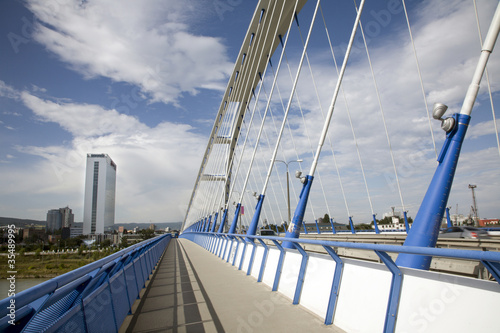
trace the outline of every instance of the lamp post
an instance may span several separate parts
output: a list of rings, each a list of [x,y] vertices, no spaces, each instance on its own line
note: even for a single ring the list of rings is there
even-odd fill
[[[287,222],[290,223],[291,219],[290,204],[289,182],[289,171],[288,167],[290,163],[296,162],[300,162],[299,163],[303,161],[302,159],[297,159],[299,160],[295,160],[287,162],[282,160],[275,160],[275,162],[280,162],[285,164],[286,166],[286,170],[287,188],[287,202],[288,214],[288,218]]]

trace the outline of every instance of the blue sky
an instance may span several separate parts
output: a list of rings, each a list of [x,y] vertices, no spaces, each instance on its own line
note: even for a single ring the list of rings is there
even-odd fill
[[[1,1],[0,7],[0,216],[45,219],[47,210],[70,205],[77,221],[82,221],[85,162],[86,153],[108,153],[117,164],[116,223],[179,221],[183,218],[206,143],[228,79],[255,7],[256,1],[147,0],[139,2],[131,0],[117,1],[26,0],[22,1]],[[496,142],[491,129],[491,111],[487,111],[489,101],[481,94],[481,106],[486,109],[473,120],[487,126],[471,127],[468,139],[472,143],[464,146],[465,160],[478,160],[477,154],[492,151],[485,159],[486,170],[473,167],[458,183],[478,183],[479,210],[483,217],[498,217],[500,213],[497,194],[499,157],[495,152]],[[426,45],[432,44],[431,21],[424,16],[431,7],[418,1],[408,1],[410,10],[415,10],[414,20],[425,74],[450,60],[427,52]],[[460,76],[449,75],[444,79],[428,73],[427,94],[430,100],[442,100],[448,104],[458,104],[462,91],[451,87],[438,87],[438,83],[465,80]],[[396,39],[388,30],[404,27],[401,16],[393,16],[389,26],[370,41],[381,72],[392,58],[383,54],[383,47]],[[470,192],[466,189],[450,199],[452,205],[459,202],[462,213],[469,214]],[[337,14],[336,25],[344,33],[350,30],[342,27],[351,17],[339,14],[325,1],[325,12]],[[376,15],[385,5],[369,4],[366,21],[378,23]],[[453,46],[465,38],[450,27],[447,47],[454,51]],[[458,64],[468,68],[474,49],[461,58],[456,54]],[[485,17],[496,1],[477,1]],[[498,60],[494,60],[490,75],[499,82]],[[454,15],[461,16],[462,1],[452,1]],[[378,211],[385,212],[392,203],[383,203]],[[458,67],[449,67],[446,74],[459,72]],[[422,192],[418,190],[412,202],[418,202]],[[411,194],[413,184],[408,180],[406,190]],[[307,22],[309,8],[305,8],[303,22]],[[422,182],[428,181],[428,175],[422,175]],[[418,116],[408,121],[420,121]],[[409,150],[413,140],[409,137]]]

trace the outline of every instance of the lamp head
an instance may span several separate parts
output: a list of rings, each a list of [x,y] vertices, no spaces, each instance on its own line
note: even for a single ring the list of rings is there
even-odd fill
[[[444,115],[448,108],[447,106],[441,103],[435,103],[433,109],[433,118],[437,120],[442,120],[443,115]]]
[[[295,172],[295,177],[298,178],[300,178],[302,174],[302,172],[298,170]]]

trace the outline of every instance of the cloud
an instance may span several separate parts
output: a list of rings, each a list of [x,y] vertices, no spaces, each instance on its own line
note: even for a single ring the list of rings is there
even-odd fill
[[[15,205],[26,192],[31,194],[23,200],[24,205],[31,208],[37,216],[44,216],[48,208],[69,205],[74,211],[76,220],[81,222],[83,214],[83,199],[86,153],[108,153],[118,166],[117,178],[116,223],[136,221],[140,222],[157,221],[182,221],[200,160],[205,138],[198,134],[188,125],[163,122],[154,127],[149,127],[132,116],[121,114],[114,110],[109,110],[97,105],[68,102],[56,102],[35,96],[26,91],[18,92],[12,89],[19,98],[41,121],[55,123],[73,135],[71,141],[61,145],[41,146],[15,146],[16,151],[37,158],[31,163],[16,164],[8,163],[14,156],[8,156],[3,165],[0,181],[3,185],[0,194],[5,199],[2,204],[7,212],[9,204]]]
[[[101,0],[86,1],[79,4],[71,0],[27,0],[27,7],[36,15],[37,21],[33,35],[35,40],[42,44],[73,69],[88,78],[105,77],[118,82],[126,82],[140,87],[142,93],[149,98],[151,102],[177,103],[186,94],[195,94],[201,89],[210,89],[223,90],[232,65],[227,59],[225,46],[219,38],[197,35],[191,32],[187,23],[192,18],[187,15],[194,12],[181,1],[146,0],[141,2],[126,0],[117,2]]]

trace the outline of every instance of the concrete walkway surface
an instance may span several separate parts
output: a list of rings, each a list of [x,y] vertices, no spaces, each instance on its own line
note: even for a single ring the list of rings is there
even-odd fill
[[[196,244],[184,239],[172,239],[159,265],[150,280],[141,299],[134,304],[133,312],[122,325],[120,332],[236,332],[240,333],[269,332],[344,332],[336,327],[324,325],[323,319],[307,311],[299,305],[293,305],[291,301],[277,292],[272,292],[268,286],[257,281]]]

